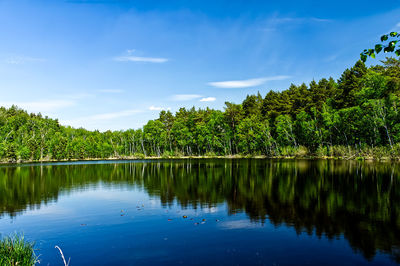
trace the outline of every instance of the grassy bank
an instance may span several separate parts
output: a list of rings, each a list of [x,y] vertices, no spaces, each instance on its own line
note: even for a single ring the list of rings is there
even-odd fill
[[[17,235],[9,237],[5,237],[0,240],[0,265],[5,266],[23,265],[26,266],[30,265],[34,265],[38,262],[37,257],[34,252],[34,244],[26,241],[23,236]]]
[[[47,162],[63,162],[86,161],[111,160],[117,160],[158,159],[234,159],[247,158],[270,159],[331,159],[354,160],[392,161],[400,161],[400,145],[397,144],[392,147],[348,146],[320,146],[315,151],[311,151],[303,146],[299,146],[295,147],[291,146],[282,147],[271,151],[271,154],[267,155],[258,153],[250,154],[245,154],[223,155],[210,152],[203,155],[185,155],[178,152],[174,153],[170,152],[166,152],[160,155],[146,155],[141,153],[137,153],[127,156],[118,156],[103,158],[86,158],[60,159],[44,158],[41,160],[33,160],[29,159],[23,160],[13,160],[5,159],[0,162],[0,164],[26,163]]]

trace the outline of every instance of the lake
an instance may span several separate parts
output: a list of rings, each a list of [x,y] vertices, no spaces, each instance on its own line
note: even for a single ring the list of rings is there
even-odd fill
[[[400,263],[400,165],[396,163],[382,163],[330,160],[205,159],[176,160],[97,161],[87,162],[5,165],[0,167],[0,234],[24,233],[26,239],[34,241],[41,261],[40,265],[62,265],[60,254],[54,247],[58,245],[73,265],[174,265],[178,264],[255,265],[313,264],[318,265],[357,264],[387,265]]]

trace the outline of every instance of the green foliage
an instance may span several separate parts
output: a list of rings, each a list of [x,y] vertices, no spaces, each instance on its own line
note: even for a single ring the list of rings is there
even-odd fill
[[[171,151],[164,151],[161,157],[164,158],[170,158],[174,156],[173,152]]]
[[[268,152],[269,149],[272,144],[271,139],[269,127],[267,122],[262,122],[259,117],[255,116],[250,116],[252,117],[247,117],[240,122],[237,128],[238,146],[240,153],[245,154],[254,154],[258,151]]]
[[[321,158],[325,157],[329,157],[330,156],[329,152],[329,148],[326,146],[319,145],[315,153],[317,157]]]
[[[377,53],[378,55],[383,49],[384,53],[393,52],[398,56],[400,56],[400,46],[396,46],[399,41],[400,37],[400,34],[396,32],[391,32],[388,34],[382,35],[380,39],[381,43],[380,44],[376,44],[374,48],[370,49],[365,49],[360,55],[360,59],[364,62],[366,61],[368,57],[375,58]]]
[[[134,158],[143,159],[146,157],[143,153],[137,153],[133,154],[133,156]]]
[[[64,160],[98,158],[125,158],[130,157],[143,158],[149,156],[163,157],[196,156],[212,155],[219,156],[234,155],[303,156],[305,149],[308,155],[347,157],[359,156],[361,151],[366,152],[365,156],[371,158],[393,158],[397,152],[386,152],[394,149],[400,141],[400,60],[388,58],[380,65],[367,68],[362,61],[356,62],[354,66],[345,70],[337,82],[331,78],[299,85],[291,84],[287,90],[267,92],[264,99],[261,94],[247,96],[241,104],[226,102],[224,111],[208,109],[181,108],[174,115],[169,111],[161,111],[158,119],[151,120],[141,128],[134,130],[100,132],[61,126],[58,121],[38,114],[29,114],[15,106],[8,108],[0,107],[0,160],[15,162],[19,160]],[[384,147],[385,154],[380,155],[377,147]],[[298,152],[301,146],[305,148],[302,152]],[[387,39],[398,36],[387,35]],[[368,152],[366,147],[372,147]]]
[[[339,146],[333,146],[332,149],[332,156],[337,157],[343,158],[344,157],[349,156],[347,155],[351,154],[351,148],[347,146],[337,145]]]
[[[309,152],[307,148],[303,146],[284,146],[279,148],[279,155],[285,157],[295,157],[302,158],[307,157],[308,154],[309,156]]]
[[[290,115],[281,115],[276,118],[275,124],[276,132],[276,138],[278,143],[283,146],[293,145],[294,147],[297,146],[296,137],[294,133],[293,121]]]
[[[16,235],[9,237],[5,237],[0,240],[0,265],[7,266],[12,266],[21,265],[26,266],[35,265],[38,261],[36,256],[34,252],[34,244],[32,243],[26,242],[23,236]]]

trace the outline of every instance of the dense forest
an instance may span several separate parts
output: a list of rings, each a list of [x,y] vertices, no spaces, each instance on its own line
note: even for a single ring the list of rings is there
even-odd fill
[[[400,60],[388,57],[381,65],[366,67],[362,61],[358,61],[352,68],[345,70],[337,82],[332,78],[313,81],[309,84],[292,85],[287,89],[279,92],[270,90],[264,97],[260,94],[247,96],[241,104],[226,102],[224,110],[181,108],[174,114],[169,111],[161,111],[158,119],[148,121],[141,129],[133,130],[99,132],[59,125],[58,120],[44,117],[40,114],[29,114],[15,106],[8,108],[0,107],[0,157],[2,161],[52,160],[98,158],[119,158],[153,156],[161,157],[182,156],[226,156],[230,155],[301,156],[336,157],[355,158],[359,157],[378,158],[400,158]]]

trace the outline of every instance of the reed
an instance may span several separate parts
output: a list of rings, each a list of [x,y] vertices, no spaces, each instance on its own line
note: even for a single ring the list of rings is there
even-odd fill
[[[34,265],[38,262],[38,258],[35,254],[34,249],[34,243],[26,241],[23,235],[14,234],[16,235],[4,237],[0,240],[0,265],[7,266],[22,265],[27,266]]]

